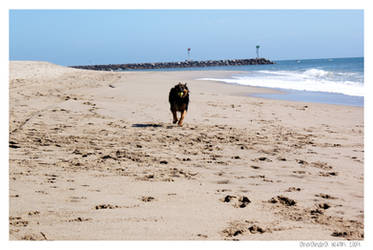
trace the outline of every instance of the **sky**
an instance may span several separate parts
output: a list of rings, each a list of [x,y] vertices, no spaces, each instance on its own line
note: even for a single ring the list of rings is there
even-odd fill
[[[79,65],[182,61],[188,59],[187,49],[191,48],[190,60],[210,60],[256,58],[256,45],[260,45],[260,56],[272,60],[327,58],[350,57],[364,57],[364,14],[363,10],[9,10],[9,60],[29,60],[46,61],[65,66]]]

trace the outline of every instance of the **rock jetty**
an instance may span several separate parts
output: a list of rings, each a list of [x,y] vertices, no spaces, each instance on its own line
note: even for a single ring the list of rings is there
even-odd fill
[[[250,65],[267,64],[273,64],[275,63],[264,58],[256,58],[254,59],[242,59],[220,60],[196,61],[167,62],[146,63],[124,64],[119,64],[97,65],[73,66],[69,67],[80,69],[94,70],[107,71],[130,70],[154,69],[171,68],[182,68],[201,67],[224,66]]]

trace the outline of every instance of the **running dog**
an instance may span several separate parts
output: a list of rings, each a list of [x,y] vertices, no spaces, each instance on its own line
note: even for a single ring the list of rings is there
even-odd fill
[[[172,113],[173,117],[173,121],[174,125],[177,121],[179,126],[183,126],[183,121],[185,116],[188,109],[189,99],[189,90],[186,84],[179,83],[172,88],[169,93],[169,97],[170,109]],[[179,120],[178,120],[177,116],[177,112],[181,112],[181,116]]]

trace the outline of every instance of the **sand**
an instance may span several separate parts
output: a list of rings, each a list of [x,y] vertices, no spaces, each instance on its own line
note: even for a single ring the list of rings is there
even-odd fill
[[[364,239],[364,125],[363,108],[322,104],[281,101],[248,97],[253,93],[266,93],[274,90],[229,85],[215,82],[195,80],[202,77],[223,77],[231,72],[216,71],[154,72],[103,72],[73,69],[44,62],[10,61],[9,186],[9,240],[343,240],[347,239],[360,240]],[[182,128],[173,124],[168,102],[168,91],[180,81],[189,83],[191,103]]]

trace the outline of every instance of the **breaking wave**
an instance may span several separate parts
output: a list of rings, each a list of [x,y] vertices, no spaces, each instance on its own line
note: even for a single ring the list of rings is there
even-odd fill
[[[336,93],[353,96],[364,96],[363,74],[356,72],[347,72],[329,71],[315,68],[311,68],[303,71],[296,71],[276,70],[272,71],[268,70],[250,71],[242,75],[233,76],[229,79],[203,78],[198,80],[207,80],[218,81],[227,83],[258,87],[262,87],[306,91],[323,92]]]

